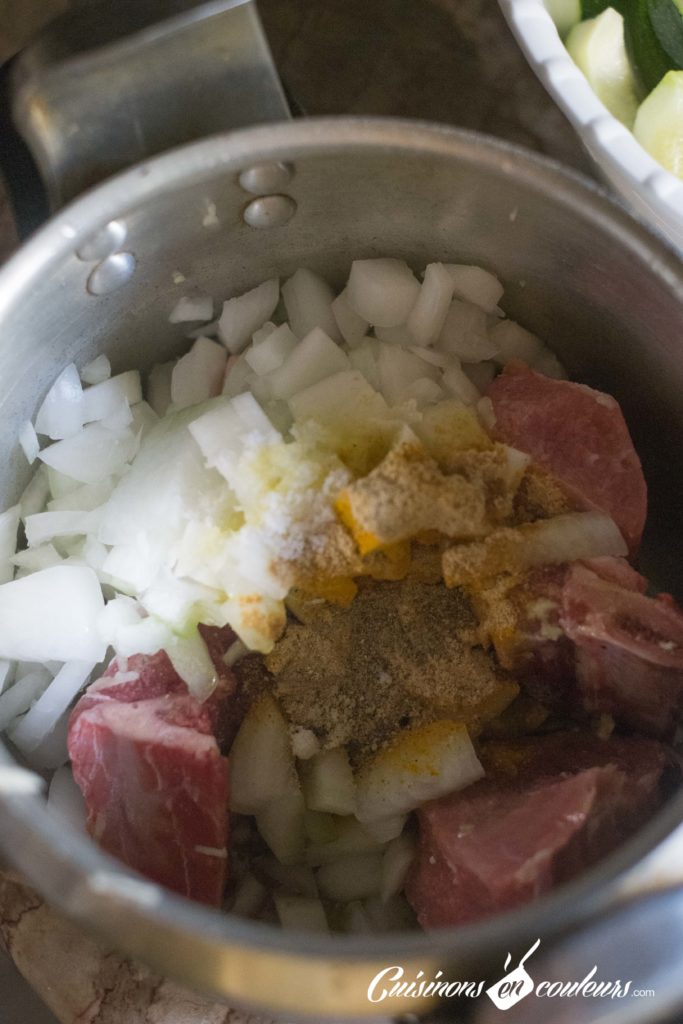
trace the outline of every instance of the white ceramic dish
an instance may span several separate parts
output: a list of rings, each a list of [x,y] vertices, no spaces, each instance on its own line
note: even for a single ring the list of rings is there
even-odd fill
[[[608,112],[570,57],[542,0],[499,0],[502,11],[535,73],[572,124],[602,175],[636,214],[661,233],[678,249],[683,251],[683,181],[663,169],[642,147],[628,130]]]

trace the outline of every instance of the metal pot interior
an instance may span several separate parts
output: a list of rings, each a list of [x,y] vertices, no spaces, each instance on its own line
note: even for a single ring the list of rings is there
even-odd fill
[[[506,284],[505,311],[545,339],[564,361],[572,377],[608,390],[621,402],[650,482],[650,518],[641,565],[658,587],[683,598],[683,566],[675,556],[683,527],[683,474],[675,457],[683,432],[683,275],[678,260],[593,188],[539,160],[473,135],[406,122],[312,121],[255,129],[194,144],[125,173],[63,211],[24,248],[0,277],[0,414],[4,426],[0,486],[4,508],[16,498],[30,475],[14,439],[60,369],[73,359],[79,364],[106,350],[116,370],[147,366],[179,354],[187,343],[181,326],[170,326],[167,315],[179,296],[194,286],[223,299],[270,277],[308,265],[341,286],[353,257],[400,256],[417,266],[436,259],[479,264],[497,271]],[[126,875],[87,844],[60,834],[35,797],[5,794],[3,847],[45,895],[121,945],[181,980],[236,1001],[289,1013],[367,1013],[366,984],[380,966],[393,962],[479,964],[503,944],[566,927],[611,899],[611,881],[683,818],[683,803],[676,801],[636,839],[588,875],[534,906],[482,925],[436,935],[347,940],[283,936],[270,927],[235,921],[167,895],[151,898],[149,886],[125,885]],[[289,171],[278,188],[297,204],[292,218],[278,226],[255,228],[245,222],[244,210],[255,197],[239,185],[240,171],[273,160],[287,163]],[[132,253],[135,266],[127,281],[101,295],[91,292],[125,277],[133,261],[111,253]]]

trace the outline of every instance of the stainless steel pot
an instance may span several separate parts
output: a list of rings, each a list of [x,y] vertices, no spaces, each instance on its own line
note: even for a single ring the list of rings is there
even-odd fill
[[[215,136],[143,162],[91,191],[52,218],[0,272],[0,413],[4,426],[0,492],[8,506],[27,482],[29,472],[14,440],[62,366],[107,351],[115,369],[146,366],[179,353],[185,344],[179,328],[168,326],[168,313],[181,291],[196,284],[218,297],[237,293],[274,274],[286,275],[303,263],[341,285],[352,258],[390,254],[420,265],[433,259],[476,263],[496,269],[506,283],[506,311],[551,342],[573,376],[609,390],[623,403],[651,485],[651,519],[643,554],[644,567],[660,586],[683,595],[683,566],[676,555],[683,525],[683,478],[677,458],[683,432],[683,272],[679,260],[594,187],[542,159],[479,136],[420,123],[357,119],[330,119],[277,124]],[[8,751],[0,750],[1,849],[44,896],[106,939],[167,975],[230,1002],[290,1016],[388,1016],[426,1010],[430,1003],[396,998],[373,1004],[366,995],[371,978],[388,965],[402,965],[408,978],[441,970],[452,979],[500,975],[506,951],[523,951],[539,936],[545,944],[608,913],[617,915],[609,940],[622,977],[637,969],[627,938],[639,895],[658,884],[671,886],[667,918],[656,916],[662,966],[671,968],[681,951],[661,943],[662,928],[673,928],[683,905],[678,889],[683,795],[676,796],[635,838],[582,878],[530,906],[480,924],[428,934],[347,937],[292,934],[199,907],[132,875],[85,840],[65,831],[46,810],[38,778],[15,765]],[[47,157],[55,197],[66,180],[58,160]],[[582,954],[599,962],[589,931],[581,937]],[[668,848],[656,863],[651,852],[670,836]],[[91,175],[93,153],[85,146],[81,158]],[[590,1009],[580,1002],[571,1021],[583,1020]],[[54,139],[53,153],[66,153],[64,138]]]

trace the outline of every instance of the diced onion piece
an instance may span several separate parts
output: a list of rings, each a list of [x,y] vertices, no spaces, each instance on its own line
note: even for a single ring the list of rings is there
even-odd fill
[[[486,392],[496,376],[496,366],[494,362],[490,361],[483,361],[477,363],[463,364],[462,369],[476,389],[481,393]]]
[[[51,680],[51,676],[46,668],[37,668],[24,674],[9,688],[0,695],[0,731],[6,730],[21,715],[28,711],[33,704],[44,691]]]
[[[308,809],[339,815],[352,815],[355,811],[355,788],[353,776],[346,751],[342,746],[332,749],[322,751],[310,759],[301,768],[305,799]]]
[[[247,391],[251,382],[255,379],[255,374],[246,359],[246,353],[243,353],[238,356],[230,356],[227,363],[222,392],[227,397],[234,397]]]
[[[427,266],[418,298],[406,321],[406,327],[417,345],[428,346],[434,343],[441,333],[452,299],[454,285],[452,275],[442,263],[432,263]]]
[[[30,548],[46,543],[57,537],[65,537],[84,536],[97,530],[101,517],[101,512],[97,510],[87,512],[77,511],[50,511],[33,515],[26,518],[24,523],[27,541]]]
[[[44,509],[50,493],[48,471],[47,466],[40,465],[29,482],[21,496],[19,503],[22,517],[38,512]]]
[[[474,751],[466,726],[459,722],[444,720],[407,729],[399,733],[356,774],[357,798],[357,816],[361,822],[381,819],[409,812],[426,802],[463,788],[483,776],[483,769]]]
[[[504,287],[496,276],[478,266],[451,264],[444,265],[450,275],[455,296],[468,302],[474,303],[486,312],[492,314],[501,314],[498,304],[504,292]]]
[[[354,900],[342,905],[341,910],[341,918],[339,925],[343,931],[353,935],[370,934],[375,931],[374,925],[366,911],[363,903],[359,900]]]
[[[48,392],[36,416],[35,427],[37,433],[48,436],[55,441],[74,436],[81,428],[84,421],[83,390],[78,372],[74,364],[70,364],[61,372]]]
[[[4,659],[0,659],[0,695],[12,684],[14,677],[14,671],[15,667],[14,662]]]
[[[265,324],[254,332],[252,336],[252,345],[258,345],[277,329],[277,325],[272,321],[266,321]]]
[[[171,640],[165,647],[166,652],[175,670],[186,684],[190,692],[200,701],[206,700],[215,690],[217,683],[217,673],[216,668],[210,656],[205,642],[198,630],[194,629],[184,636],[173,636]]]
[[[305,817],[304,824],[307,840],[312,843],[317,844],[328,844],[333,842],[338,837],[340,820],[334,816],[320,812],[316,812],[307,810]],[[356,819],[347,819],[355,821]]]
[[[390,405],[399,404],[405,397],[407,392],[417,379],[425,377],[435,379],[438,375],[438,368],[432,368],[417,356],[406,349],[398,348],[382,343],[379,352],[377,361],[379,376],[380,390]]]
[[[438,402],[446,397],[444,391],[434,380],[424,377],[414,381],[404,392],[402,397],[404,401],[414,400],[419,408]]]
[[[40,571],[0,586],[0,657],[41,662],[48,660],[67,661],[71,660],[96,661],[103,659],[105,648],[97,633],[97,619],[104,605],[100,584],[93,570],[87,567],[71,565],[62,565]]]
[[[414,344],[415,340],[413,335],[408,329],[406,325],[400,325],[391,327],[375,327],[374,332],[377,339],[389,345],[405,348],[411,348]]]
[[[181,409],[198,404],[221,394],[228,353],[223,346],[205,337],[200,337],[194,343],[188,353],[179,359],[172,371],[171,382],[171,399],[175,409]]]
[[[169,316],[169,322],[172,324],[197,321],[210,321],[213,316],[213,301],[211,297],[203,296],[192,296],[194,297],[183,296],[177,302],[173,308]]]
[[[379,327],[391,327],[400,325],[405,323],[418,297],[420,290],[419,283],[406,263],[397,259],[384,258],[379,259],[356,260],[352,264],[349,278],[346,289],[346,298],[352,309],[370,324]]]
[[[267,898],[268,893],[266,887],[252,875],[248,874],[237,887],[230,910],[235,914],[248,917],[255,915],[260,911]]]
[[[492,401],[488,396],[483,396],[476,404],[476,409],[478,417],[482,425],[489,433],[493,433],[496,423],[496,416]]]
[[[545,347],[542,341],[536,336],[512,320],[502,320],[489,330],[489,336],[498,353],[493,357],[502,365],[512,359],[519,359],[531,364],[543,354]]]
[[[367,333],[369,325],[367,321],[352,309],[348,302],[346,290],[343,290],[332,303],[332,311],[339,330],[344,340],[350,348],[355,348],[363,339]]]
[[[79,489],[81,482],[66,474],[52,467],[48,467],[47,472],[52,500],[63,498]]]
[[[473,304],[454,299],[449,307],[437,345],[440,350],[454,355],[466,362],[478,362],[492,358],[497,355],[498,350],[488,331],[488,318],[485,312]]]
[[[533,361],[532,368],[548,377],[558,379],[567,379],[567,372],[560,360],[551,351],[546,349]]]
[[[288,895],[284,893],[273,893],[273,900],[281,925],[288,930],[321,933],[328,932],[329,930],[323,905],[319,899]]]
[[[228,400],[207,412],[189,424],[189,430],[199,447],[209,467],[216,468],[229,483],[234,483],[240,460],[246,447],[274,443],[281,440],[281,436],[275,429],[252,394],[245,393]]]
[[[171,384],[173,369],[175,364],[173,361],[154,365],[148,377],[147,398],[151,407],[159,417],[163,417],[166,413],[171,402]]]
[[[321,329],[316,327],[298,344],[280,368],[273,373],[270,379],[273,398],[288,399],[298,392],[339,371],[350,368],[348,358],[339,346]]]
[[[17,544],[17,535],[21,512],[21,508],[18,503],[0,514],[0,584],[7,583],[13,579],[14,572],[12,559],[16,552]]]
[[[314,419],[324,423],[347,423],[350,417],[356,424],[361,418],[371,417],[381,420],[389,411],[382,396],[371,387],[364,376],[357,370],[343,370],[316,383],[293,396],[289,400],[289,407],[296,421],[303,422],[308,419]]]
[[[376,340],[370,338],[364,340],[358,347],[350,351],[349,360],[352,367],[360,372],[365,378],[372,388],[379,389],[380,383],[378,364],[378,357],[380,346]]]
[[[436,349],[425,348],[420,346],[410,346],[410,351],[432,366],[444,369],[451,365],[454,360],[449,355]]]
[[[110,496],[114,487],[114,477],[107,477],[95,483],[78,486],[63,495],[48,502],[47,510],[51,512],[62,511],[75,511],[84,512],[93,510],[103,504]]]
[[[111,365],[107,355],[101,354],[94,359],[83,366],[80,372],[80,377],[83,383],[91,385],[98,384],[111,377]]]
[[[74,436],[51,445],[40,452],[40,459],[49,466],[79,482],[90,483],[100,481],[121,469],[135,454],[137,447],[136,435],[129,429],[118,432],[109,431],[96,422],[87,426]]]
[[[244,352],[244,358],[253,371],[260,376],[268,374],[280,367],[295,348],[298,342],[293,332],[287,324],[283,324],[269,333],[264,339],[256,341],[256,336],[253,344]]]
[[[155,426],[159,421],[160,417],[148,403],[143,400],[135,405],[131,410],[132,421],[131,426],[136,435],[144,438],[154,425]]]
[[[364,822],[363,827],[367,833],[380,843],[388,843],[401,835],[406,824],[407,819],[407,815],[403,814],[397,816]]]
[[[119,431],[131,425],[133,421],[133,416],[127,399],[123,399],[115,411],[108,416],[99,421],[103,427],[114,432]]]
[[[386,841],[375,838],[355,817],[333,819],[336,824],[336,833],[333,839],[313,842],[306,848],[306,862],[314,867],[324,864],[332,863],[356,854],[380,850],[384,847]]]
[[[33,464],[39,453],[40,447],[37,435],[32,423],[28,420],[22,428],[19,434],[18,440],[29,464]]]
[[[68,661],[59,671],[36,702],[11,733],[12,740],[19,749],[27,752],[35,749],[52,730],[73,699],[86,683],[95,667],[96,662]]]
[[[80,832],[86,832],[86,809],[83,796],[75,781],[70,767],[65,765],[55,772],[49,786],[47,802],[48,808],[51,812],[57,815],[72,828]]]
[[[341,860],[324,865],[317,871],[317,883],[321,895],[326,898],[342,902],[366,898],[380,893],[382,882],[382,853],[378,851],[351,855]]]
[[[230,646],[223,656],[222,660],[227,667],[231,667],[237,663],[242,658],[249,653],[249,651],[245,644],[239,640],[235,640]]]
[[[384,851],[382,865],[382,878],[380,892],[381,901],[386,902],[393,896],[402,890],[407,874],[415,856],[416,848],[414,837],[403,833],[391,841]]]
[[[173,639],[167,625],[151,615],[127,625],[121,625],[114,634],[111,644],[116,654],[122,657],[128,657],[138,654],[153,654],[163,649],[167,650]]]
[[[279,283],[276,277],[261,284],[240,296],[232,298],[224,303],[218,326],[218,336],[230,353],[237,354],[247,345],[253,333],[271,317],[279,301]]]
[[[481,397],[477,389],[459,365],[452,365],[443,373],[443,383],[447,390],[457,399],[467,405],[475,405]]]
[[[302,727],[292,727],[291,734],[292,749],[295,756],[299,760],[308,760],[320,752],[320,742],[312,730]]]
[[[89,387],[83,393],[83,419],[85,423],[103,420],[117,412],[124,400],[131,406],[142,400],[142,391],[139,371],[128,371]]]
[[[304,822],[306,809],[303,794],[295,774],[289,776],[289,784],[285,791],[256,811],[255,818],[258,831],[278,860],[285,865],[295,864],[301,860],[304,854],[305,838]]]
[[[243,814],[254,814],[292,788],[292,780],[295,775],[294,760],[287,723],[272,696],[264,695],[253,703],[243,721],[232,746],[230,755],[231,777],[230,807],[233,811]]]
[[[335,341],[341,341],[342,337],[332,310],[334,293],[329,285],[318,275],[306,268],[299,268],[282,287],[282,295],[291,329],[298,338],[302,339],[317,327]]]
[[[603,556],[623,557],[628,554],[627,546],[617,526],[611,518],[603,513],[593,511],[572,513],[511,528],[498,529],[481,541],[448,549],[443,556],[444,578],[448,586],[460,586],[504,572],[520,572],[534,566],[586,559]]]

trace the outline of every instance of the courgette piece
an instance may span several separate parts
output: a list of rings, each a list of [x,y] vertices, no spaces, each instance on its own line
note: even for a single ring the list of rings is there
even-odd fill
[[[566,43],[569,54],[583,72],[597,96],[614,117],[631,129],[634,122],[638,106],[636,86],[624,45],[624,24],[622,16],[611,6],[597,17],[577,25],[571,30]]]
[[[648,152],[664,167],[679,177],[683,178],[683,71],[670,71],[663,78],[659,84],[643,102],[638,109],[633,130],[635,137]]]

